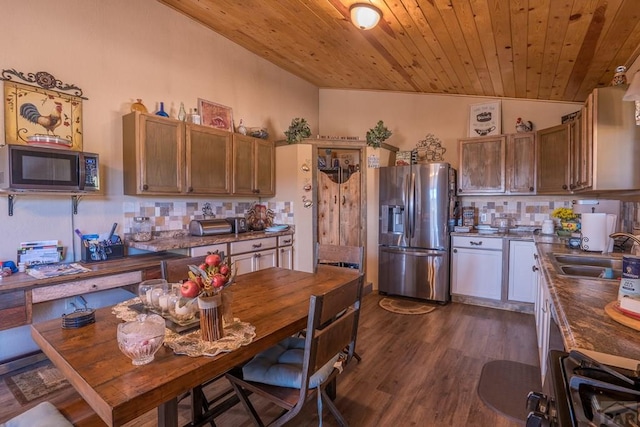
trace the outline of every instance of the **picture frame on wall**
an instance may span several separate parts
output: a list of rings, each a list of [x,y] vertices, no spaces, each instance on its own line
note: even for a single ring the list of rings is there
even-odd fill
[[[28,145],[34,145],[82,151],[83,145],[82,118],[82,101],[81,97],[43,88],[4,79],[5,139],[7,144]]]
[[[204,125],[232,132],[234,131],[233,127],[232,108],[199,98],[198,101],[198,106],[201,117],[201,124]]]
[[[487,103],[475,104],[470,105],[469,129],[468,136],[472,137],[494,135],[498,135],[502,133],[501,124],[501,102],[499,101]]]

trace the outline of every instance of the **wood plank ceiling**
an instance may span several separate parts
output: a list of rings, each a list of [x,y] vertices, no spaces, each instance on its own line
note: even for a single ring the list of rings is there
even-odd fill
[[[382,11],[384,17],[376,28],[366,31],[355,28],[349,21],[349,7],[355,0],[159,0],[263,58],[321,88],[382,90],[408,92],[456,94],[583,102],[594,87],[609,86],[617,65],[631,66],[640,53],[640,0],[368,0]]]

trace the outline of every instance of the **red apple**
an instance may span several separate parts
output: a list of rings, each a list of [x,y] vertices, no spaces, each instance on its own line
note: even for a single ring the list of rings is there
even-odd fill
[[[200,290],[200,286],[195,282],[190,280],[186,280],[181,286],[181,295],[184,297],[189,298],[193,298],[195,297],[199,294]]]
[[[215,253],[213,254],[209,254],[205,259],[205,263],[210,266],[218,266],[221,262],[221,257],[219,254]]]
[[[223,287],[227,280],[226,277],[221,274],[217,274],[213,276],[212,280],[212,284],[215,288],[219,288]]]
[[[219,273],[225,276],[229,273],[229,266],[226,264],[224,264],[219,267]]]
[[[203,263],[199,265],[199,269],[206,271],[208,266],[208,264],[204,263]]]

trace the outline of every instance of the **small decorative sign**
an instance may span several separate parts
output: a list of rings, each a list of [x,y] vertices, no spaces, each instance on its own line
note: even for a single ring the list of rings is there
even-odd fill
[[[378,155],[374,154],[370,154],[367,158],[367,162],[368,168],[379,168],[380,166],[380,159]]]
[[[497,135],[502,133],[501,124],[501,104],[499,100],[495,102],[470,105],[470,114],[469,137],[493,135]]]
[[[232,108],[205,100],[199,98],[198,101],[199,109],[201,117],[201,124],[204,125],[233,132]]]

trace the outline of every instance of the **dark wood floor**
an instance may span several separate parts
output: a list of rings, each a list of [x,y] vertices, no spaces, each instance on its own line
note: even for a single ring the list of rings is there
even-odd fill
[[[377,306],[381,297],[375,293],[365,296],[358,337],[358,352],[362,357],[362,363],[351,363],[338,380],[338,394],[336,404],[351,426],[482,426],[503,427],[520,425],[487,408],[477,395],[477,387],[483,365],[490,360],[505,359],[538,366],[534,318],[530,315],[454,303],[442,306],[427,315],[401,315],[388,312]],[[218,426],[248,427],[253,425],[239,404],[215,420]],[[315,402],[310,402],[302,416],[290,424],[298,426],[318,426]],[[0,412],[14,411],[17,404],[4,382],[0,382]],[[150,427],[156,425],[156,414],[151,412],[127,425]],[[276,415],[279,411],[255,397],[257,410],[262,414]],[[187,423],[190,409],[187,399],[180,404],[181,421]],[[338,425],[329,412],[325,410],[324,426]]]

